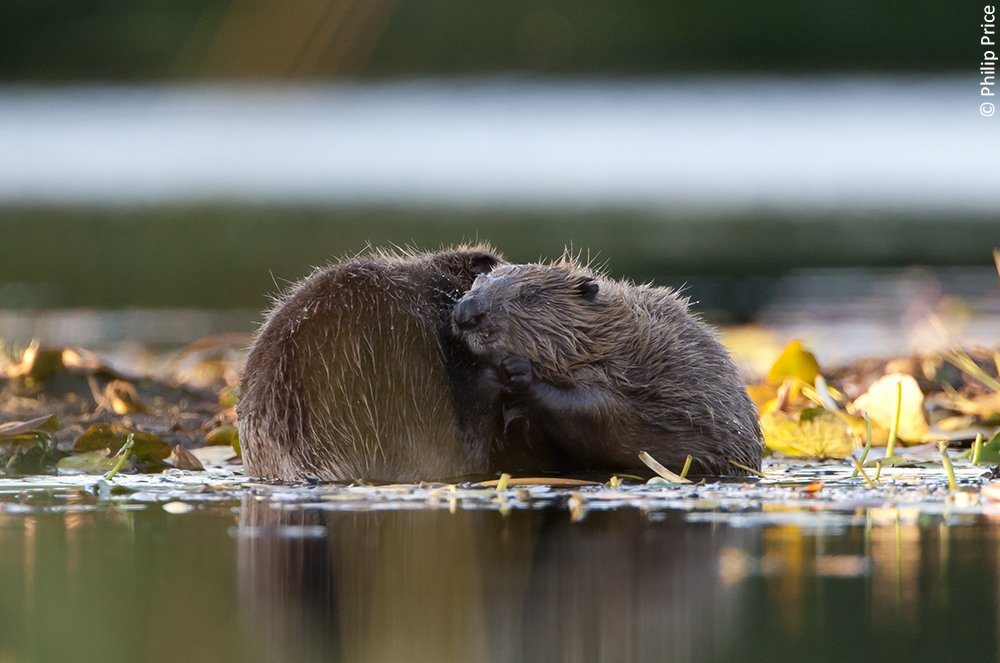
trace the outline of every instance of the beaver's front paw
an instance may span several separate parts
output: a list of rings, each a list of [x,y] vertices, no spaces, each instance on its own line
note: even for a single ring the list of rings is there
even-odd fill
[[[526,358],[521,356],[514,355],[504,358],[498,367],[497,372],[498,377],[505,390],[509,392],[518,392],[526,390],[531,384],[533,380],[533,371],[531,362]]]

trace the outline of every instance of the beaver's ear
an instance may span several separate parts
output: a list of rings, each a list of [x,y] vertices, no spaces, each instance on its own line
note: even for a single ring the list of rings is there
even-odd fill
[[[590,301],[594,300],[599,290],[599,285],[597,281],[590,277],[581,277],[577,284],[577,290],[584,298]]]
[[[470,261],[470,270],[472,274],[477,275],[487,274],[490,273],[499,261],[495,256],[484,253],[472,257]]]

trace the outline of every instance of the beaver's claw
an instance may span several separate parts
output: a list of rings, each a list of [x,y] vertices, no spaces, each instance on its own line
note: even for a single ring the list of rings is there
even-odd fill
[[[502,360],[497,370],[498,377],[501,383],[507,391],[516,391],[525,389],[530,386],[533,380],[533,370],[531,362],[527,358],[515,355],[511,355]]]

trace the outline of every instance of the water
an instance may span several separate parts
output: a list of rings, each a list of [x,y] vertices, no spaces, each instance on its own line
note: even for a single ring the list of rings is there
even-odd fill
[[[823,465],[770,466],[777,478],[762,485],[716,485],[617,492],[598,487],[571,491],[512,489],[498,504],[494,490],[446,487],[369,489],[241,486],[239,476],[218,467],[200,478],[175,471],[166,476],[120,477],[134,492],[122,496],[100,491],[92,479],[4,480],[0,486],[0,586],[0,656],[8,660],[487,661],[638,661],[963,660],[990,660],[998,655],[998,512],[974,492],[985,472],[959,466],[959,497],[946,497],[942,472],[888,468],[879,491],[848,480],[845,465]],[[817,476],[828,481],[819,494],[802,491]]]
[[[989,121],[978,116],[977,87],[965,77],[678,78],[612,81],[608,80],[479,79],[303,88],[269,87],[0,88],[0,201],[123,202],[177,200],[311,201],[446,206],[639,207],[741,210],[764,207],[802,210],[993,212],[1000,200],[992,175],[998,141]]]

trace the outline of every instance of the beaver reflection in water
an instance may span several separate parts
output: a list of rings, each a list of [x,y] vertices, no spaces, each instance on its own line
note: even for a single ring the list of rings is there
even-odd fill
[[[528,469],[566,472],[582,470],[621,471],[644,469],[637,456],[642,450],[677,471],[690,453],[696,473],[719,475],[745,474],[734,462],[753,469],[761,467],[762,439],[755,410],[733,361],[713,331],[689,311],[689,302],[671,289],[618,282],[605,278],[566,257],[552,264],[505,265],[479,277],[453,310],[455,328],[472,352],[496,368],[482,374],[481,393],[495,392],[508,430],[505,441],[512,458]]]

